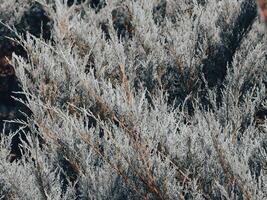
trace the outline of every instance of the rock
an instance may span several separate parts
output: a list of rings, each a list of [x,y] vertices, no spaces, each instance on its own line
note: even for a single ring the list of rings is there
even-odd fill
[[[15,34],[13,33],[6,27],[1,24],[0,25],[0,58],[2,58],[6,56],[9,57],[11,57],[13,52],[14,52],[18,55],[20,55],[25,58],[27,57],[27,53],[26,52],[23,48],[22,46],[15,42],[9,39],[9,38],[13,38],[15,39],[17,38]]]
[[[52,21],[50,18],[48,14],[44,9],[41,4],[37,3],[33,3],[29,10],[25,11],[24,15],[21,18],[20,22],[15,22],[14,26],[20,34],[26,36],[27,31],[33,35],[37,37],[41,37],[46,40],[52,39],[51,38]],[[8,38],[11,38],[15,40],[18,39],[16,34],[8,29],[8,28],[1,24],[0,25],[0,57],[6,57],[4,56],[11,57],[13,52],[14,53],[23,57],[23,58],[27,58],[27,53],[23,47],[19,44]]]
[[[16,35],[6,27],[0,24],[0,134],[10,135],[8,134],[17,132],[12,138],[11,144],[10,161],[12,161],[20,159],[23,153],[20,146],[22,145],[23,141],[27,143],[26,134],[31,132],[29,128],[23,127],[18,123],[8,121],[14,120],[27,121],[32,115],[31,110],[24,104],[14,99],[15,98],[26,102],[27,100],[25,94],[15,92],[23,92],[22,88],[16,76],[15,71],[8,58],[12,57],[12,52],[27,59],[27,53],[21,45],[8,38],[18,39]],[[19,33],[25,36],[27,31],[37,37],[41,37],[46,40],[51,38],[52,21],[40,3],[36,2],[31,5],[30,9],[26,11],[19,22],[14,24],[15,27]],[[38,135],[39,142],[43,143],[42,138]]]
[[[20,22],[16,25],[15,26],[18,30],[21,33],[25,35],[27,31],[33,35],[37,37],[41,37],[46,40],[50,39],[51,37],[52,22],[48,14],[40,3],[36,2],[34,3],[33,3],[29,10],[26,11],[22,17]]]
[[[2,57],[0,60],[0,84],[1,82],[0,89],[0,126],[1,134],[9,135],[11,131],[12,132],[18,132],[12,137],[11,148],[11,155],[13,155],[12,160],[19,158],[23,155],[20,149],[20,145],[22,144],[22,140],[26,141],[26,137],[25,132],[29,131],[25,129],[22,130],[20,124],[12,122],[8,122],[8,121],[17,119],[26,121],[28,116],[29,118],[32,114],[30,110],[27,106],[13,98],[17,98],[26,101],[26,97],[22,94],[17,94],[13,92],[22,92],[22,89],[19,83],[15,74],[15,70],[6,57]]]
[[[255,121],[257,126],[259,126],[264,125],[264,124],[267,119],[267,108],[261,107],[257,109],[254,116]]]

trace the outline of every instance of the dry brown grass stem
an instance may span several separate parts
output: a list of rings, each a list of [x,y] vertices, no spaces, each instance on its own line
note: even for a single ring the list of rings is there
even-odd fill
[[[126,94],[127,101],[129,105],[131,105],[133,101],[133,96],[130,90],[129,83],[128,79],[125,72],[125,65],[121,64],[120,65],[120,69],[122,76],[122,85]]]

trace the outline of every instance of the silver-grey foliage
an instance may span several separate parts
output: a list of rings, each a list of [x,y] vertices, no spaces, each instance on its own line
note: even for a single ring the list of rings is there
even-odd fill
[[[256,114],[260,110],[267,110],[266,94],[267,72],[266,50],[267,32],[264,28],[254,0],[195,0],[189,1],[159,0],[117,0],[107,1],[97,8],[91,7],[92,0],[69,7],[67,1],[57,0],[53,1],[37,0],[44,8],[52,22],[51,39],[39,38],[29,33],[22,35],[18,32],[16,40],[23,46],[27,53],[27,59],[13,53],[12,62],[27,99],[26,103],[33,114],[26,122],[14,119],[12,123],[19,123],[21,128],[25,128],[27,139],[22,146],[24,154],[20,160],[12,162],[8,159],[12,134],[8,136],[1,136],[0,151],[0,193],[3,199],[177,199],[267,199],[267,124],[265,118]],[[22,6],[11,7],[14,17],[4,22],[11,24],[21,16],[21,9],[30,7],[30,1],[16,2]],[[7,3],[1,1],[1,15],[11,9]],[[35,138],[38,133],[42,139]]]

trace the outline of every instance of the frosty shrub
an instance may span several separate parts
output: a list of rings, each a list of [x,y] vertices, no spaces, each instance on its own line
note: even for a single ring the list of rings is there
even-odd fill
[[[0,157],[0,198],[5,199],[167,199],[258,200],[267,199],[267,91],[266,31],[256,0],[186,0],[182,1],[170,0],[111,0],[64,1],[60,0],[14,1],[11,7],[8,1],[0,1],[0,15],[4,23],[1,27],[4,39],[0,46],[1,57],[7,56],[15,70],[19,89],[14,89],[7,96],[17,102],[11,105],[0,98],[0,122],[1,126]],[[14,138],[19,140],[20,157],[12,152]],[[2,84],[1,69],[6,69],[0,66],[0,80]],[[12,48],[5,49],[9,44]]]

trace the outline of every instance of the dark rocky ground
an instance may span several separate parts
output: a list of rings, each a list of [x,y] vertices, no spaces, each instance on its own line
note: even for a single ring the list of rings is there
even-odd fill
[[[30,110],[22,103],[14,99],[21,99],[22,101],[26,101],[24,94],[13,93],[16,92],[22,92],[22,88],[21,88],[16,76],[13,66],[9,64],[8,60],[5,58],[1,58],[0,63],[0,80],[1,84],[0,91],[0,129],[4,131],[3,134],[9,134],[9,132],[16,132],[19,128],[19,124],[14,122],[6,122],[13,120],[18,120],[17,119],[26,121],[28,116],[32,115],[31,114]],[[20,141],[19,136],[25,139],[25,135],[20,131],[13,137],[11,149],[11,154],[15,156],[20,157],[21,156],[19,148]]]
[[[4,134],[8,134],[11,132],[18,132],[16,131],[21,130],[13,137],[11,149],[12,160],[21,157],[21,152],[19,147],[21,143],[21,139],[25,141],[26,137],[24,131],[27,133],[28,129],[20,130],[21,125],[20,127],[19,123],[13,122],[7,122],[17,120],[27,121],[27,117],[31,117],[31,112],[26,105],[21,102],[23,102],[27,102],[25,95],[22,94],[23,91],[19,82],[16,76],[14,67],[10,63],[9,59],[11,59],[13,53],[14,53],[26,59],[27,61],[27,54],[23,47],[14,41],[9,38],[17,39],[17,35],[2,24],[0,26],[0,83],[0,131],[4,130]],[[29,10],[25,11],[24,15],[22,16],[20,21],[15,23],[15,27],[19,34],[26,36],[26,32],[29,32],[37,37],[42,37],[45,39],[49,39],[51,35],[50,31],[51,27],[50,20],[40,4],[34,3]]]

